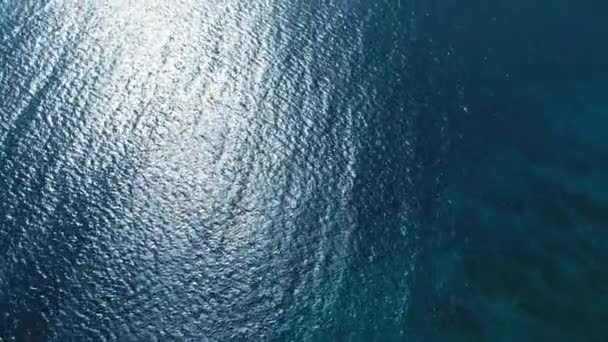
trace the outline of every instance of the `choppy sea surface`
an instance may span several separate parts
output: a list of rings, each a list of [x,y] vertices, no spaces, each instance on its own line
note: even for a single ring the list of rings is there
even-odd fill
[[[364,0],[288,1],[0,0],[0,341],[608,341],[608,329],[608,30],[604,21],[608,6],[596,1]]]

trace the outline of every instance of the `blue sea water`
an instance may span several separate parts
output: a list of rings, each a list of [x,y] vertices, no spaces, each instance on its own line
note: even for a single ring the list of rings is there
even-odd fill
[[[596,1],[398,0],[282,1],[0,0],[0,341],[606,341],[608,337],[608,139],[608,49],[604,19],[608,6]]]

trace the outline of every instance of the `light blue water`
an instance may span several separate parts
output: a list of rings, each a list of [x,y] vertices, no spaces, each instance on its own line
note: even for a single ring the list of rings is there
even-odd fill
[[[604,5],[513,1],[298,1],[29,1],[0,1],[0,341],[228,341],[232,340],[359,341],[605,341],[608,337],[608,276],[607,272],[608,164],[606,82],[608,78]]]

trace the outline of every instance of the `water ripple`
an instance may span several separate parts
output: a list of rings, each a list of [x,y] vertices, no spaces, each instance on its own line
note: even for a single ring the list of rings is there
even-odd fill
[[[428,145],[427,136],[438,137],[445,121],[425,118],[431,109],[436,75],[416,75],[414,68],[428,62],[417,52],[431,47],[417,46],[413,18],[386,17],[387,25],[379,28],[374,5],[332,1],[321,3],[294,2],[106,1],[50,1],[34,6],[0,2],[0,99],[1,180],[0,279],[0,313],[0,336],[12,340],[173,340],[312,339],[401,326],[410,293],[408,275],[414,265],[419,218],[438,189],[421,184],[437,182],[437,172],[426,167],[441,159],[441,144]],[[376,41],[379,31],[388,32],[396,28],[402,32]]]

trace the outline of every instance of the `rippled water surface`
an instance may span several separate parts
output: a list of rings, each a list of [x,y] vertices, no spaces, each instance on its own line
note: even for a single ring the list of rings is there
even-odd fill
[[[0,0],[0,341],[117,341],[342,340],[471,341],[606,340],[608,315],[608,212],[607,71],[603,19],[597,15],[607,6],[576,6],[559,2],[546,7],[521,1],[501,4],[485,1],[276,1]]]

